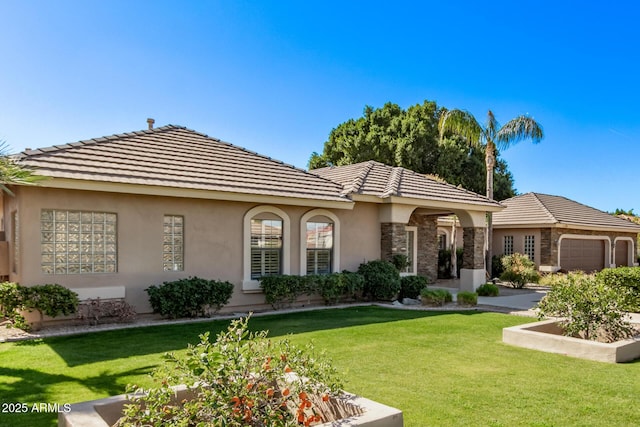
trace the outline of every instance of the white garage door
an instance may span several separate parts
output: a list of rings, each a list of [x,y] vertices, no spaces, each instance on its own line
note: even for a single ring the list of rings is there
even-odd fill
[[[576,270],[581,270],[587,272],[604,269],[604,246],[605,242],[601,240],[569,239],[562,239],[560,245],[560,265],[561,269],[569,271]]]

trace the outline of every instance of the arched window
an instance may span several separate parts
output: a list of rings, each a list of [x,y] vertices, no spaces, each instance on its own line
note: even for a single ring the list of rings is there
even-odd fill
[[[290,240],[290,221],[288,215],[280,209],[272,206],[258,206],[248,211],[244,218],[244,244],[243,291],[260,291],[259,280],[262,276],[281,274],[289,274],[290,268],[289,244]]]
[[[310,274],[327,274],[340,271],[340,224],[336,215],[329,211],[321,209],[316,209],[306,213],[301,219],[301,244],[300,242],[301,275]]]

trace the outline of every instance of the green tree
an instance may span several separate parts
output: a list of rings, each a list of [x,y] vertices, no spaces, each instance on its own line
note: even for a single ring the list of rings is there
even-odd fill
[[[0,141],[0,189],[13,197],[14,193],[8,188],[8,185],[32,185],[46,178],[45,177],[34,174],[32,170],[23,166],[16,158],[8,154],[9,148],[5,141]]]
[[[494,182],[494,177],[498,148],[505,149],[514,144],[526,139],[530,139],[536,144],[544,137],[541,125],[532,118],[524,115],[512,119],[501,127],[490,109],[488,112],[486,125],[481,126],[472,114],[463,110],[454,109],[446,111],[441,115],[438,126],[441,140],[448,134],[458,135],[464,137],[472,147],[483,147],[485,154],[486,178],[486,194],[488,198],[494,199]],[[491,214],[488,214],[488,232],[487,230],[488,246],[486,267],[490,269],[490,258],[492,250],[492,225]]]
[[[435,175],[454,185],[459,185],[474,192],[485,193],[485,171],[484,160],[485,154],[483,146],[471,146],[465,138],[454,135],[441,141],[438,125],[440,117],[446,110],[437,106],[435,102],[427,101],[404,110],[396,104],[388,103],[377,109],[369,106],[365,108],[363,117],[348,120],[332,130],[321,154],[313,153],[309,161],[309,170],[334,165],[338,166],[373,160],[393,166],[401,166],[419,173]],[[496,170],[496,197],[502,199],[511,197],[516,194],[513,185],[513,179],[504,161],[498,160]]]

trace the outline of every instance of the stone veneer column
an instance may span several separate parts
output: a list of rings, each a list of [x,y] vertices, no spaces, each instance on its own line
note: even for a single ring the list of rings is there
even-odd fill
[[[413,215],[409,225],[413,225],[417,226],[417,267],[416,271],[418,275],[425,276],[431,284],[437,279],[438,257],[437,222],[437,216],[421,215]]]
[[[555,266],[557,261],[557,244],[555,244],[555,249],[552,239],[552,234],[550,228],[541,228],[540,255],[540,266],[537,267],[539,268],[542,266]],[[553,257],[555,253],[556,258]]]
[[[394,254],[406,254],[407,248],[405,224],[401,223],[381,223],[381,260],[391,261]]]
[[[475,291],[479,285],[483,284],[486,280],[485,257],[485,252],[484,248],[485,242],[485,227],[463,227],[463,263],[461,273],[460,289],[467,291]]]

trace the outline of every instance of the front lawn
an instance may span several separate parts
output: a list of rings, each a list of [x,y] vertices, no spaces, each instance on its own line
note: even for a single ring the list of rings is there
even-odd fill
[[[495,313],[462,312],[456,313],[407,311],[370,307],[356,307],[253,318],[250,323],[253,329],[268,329],[274,337],[292,332],[291,341],[301,344],[313,339],[317,348],[325,348],[338,369],[344,373],[345,389],[403,410],[406,427],[420,427],[428,425],[543,426],[592,425],[612,426],[640,425],[640,412],[636,409],[640,390],[640,363],[613,365],[576,359],[504,345],[501,341],[502,328],[527,322],[531,319]],[[164,351],[182,351],[188,343],[198,343],[198,334],[208,330],[215,333],[228,325],[225,321],[130,329],[26,342],[0,344],[0,401],[5,411],[10,403],[26,403],[30,411],[26,414],[0,413],[0,426],[56,426],[57,414],[31,412],[34,403],[71,403],[123,393],[127,383],[151,385],[147,373],[159,364]]]

